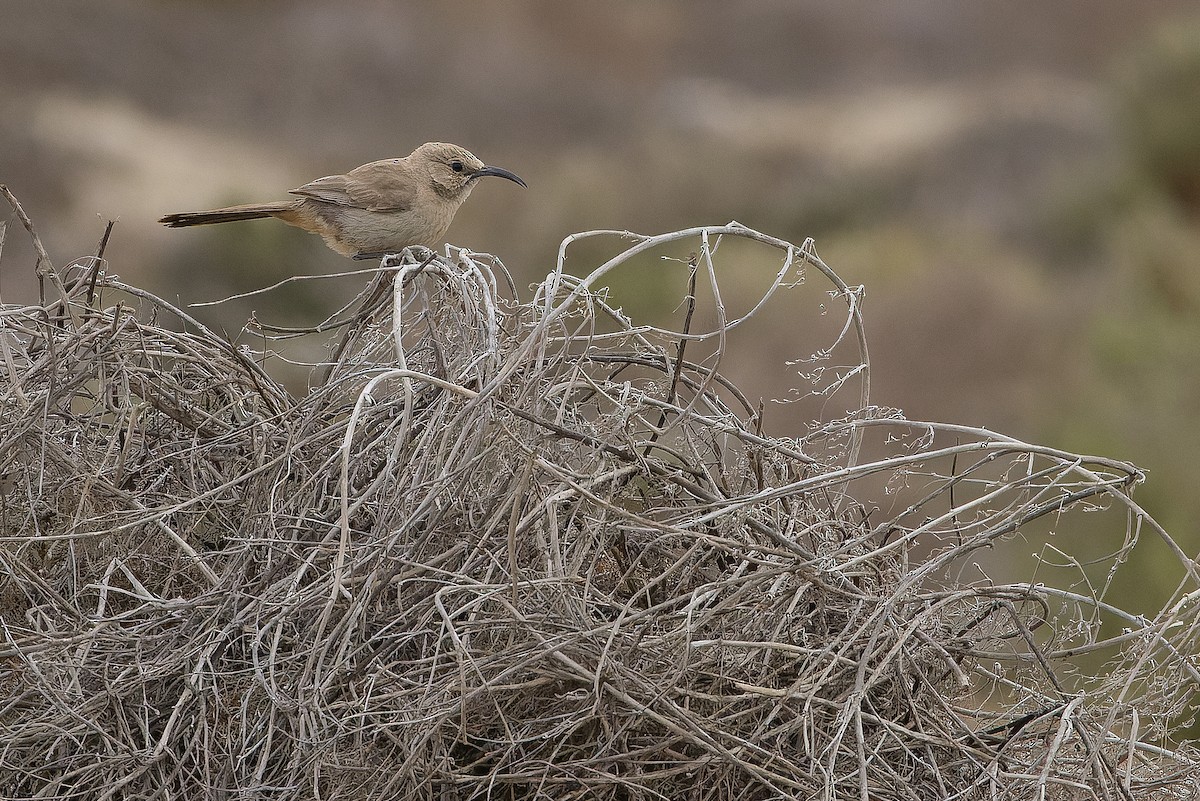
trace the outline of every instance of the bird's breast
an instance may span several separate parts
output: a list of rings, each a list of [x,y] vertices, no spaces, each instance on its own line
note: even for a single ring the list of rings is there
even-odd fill
[[[328,239],[333,238],[344,248],[354,252],[394,252],[413,245],[436,246],[445,234],[453,217],[454,209],[445,209],[442,204],[425,204],[410,209],[390,211],[376,211],[312,201],[321,208],[313,209],[323,224],[321,233]]]

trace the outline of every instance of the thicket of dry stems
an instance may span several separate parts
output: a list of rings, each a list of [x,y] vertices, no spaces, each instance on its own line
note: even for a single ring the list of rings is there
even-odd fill
[[[100,253],[57,271],[38,245],[44,303],[0,308],[0,526],[0,795],[5,798],[590,799],[1134,799],[1195,797],[1197,753],[1170,736],[1189,717],[1197,685],[1196,572],[1176,548],[1182,581],[1171,606],[1150,620],[1108,603],[1106,584],[996,583],[958,578],[978,550],[1097,504],[1129,519],[1126,540],[1111,543],[1103,569],[1115,572],[1142,537],[1171,543],[1128,495],[1141,476],[1131,465],[1027,444],[976,428],[911,422],[870,404],[859,298],[814,253],[733,224],[648,238],[602,231],[570,238],[623,235],[629,248],[579,280],[557,269],[523,302],[497,260],[455,249],[385,261],[307,396],[296,400],[272,379],[261,355],[233,347],[177,308],[111,276]],[[835,342],[812,348],[816,391],[853,397],[852,412],[785,439],[760,433],[757,394],[726,380],[713,366],[740,326],[720,305],[719,239],[750,242],[779,257],[769,304],[824,282],[846,317]],[[604,302],[604,277],[638,255],[680,240],[693,244],[692,277],[714,302],[715,327],[700,331],[685,300],[680,332],[638,325]],[[863,498],[883,483],[902,487],[899,512],[873,507]]]

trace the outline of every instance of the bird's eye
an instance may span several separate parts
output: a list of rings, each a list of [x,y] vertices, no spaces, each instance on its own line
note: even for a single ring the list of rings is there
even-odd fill
[[[450,162],[450,166],[453,171],[458,172],[463,172],[464,166],[462,161],[455,160],[455,161]]]

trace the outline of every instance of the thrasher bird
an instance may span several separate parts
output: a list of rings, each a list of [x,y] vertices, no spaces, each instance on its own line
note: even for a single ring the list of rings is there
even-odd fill
[[[355,258],[377,258],[413,245],[435,246],[447,231],[458,209],[470,194],[478,178],[489,176],[503,177],[525,187],[525,182],[517,175],[500,167],[488,166],[464,148],[452,144],[434,142],[423,144],[406,157],[369,162],[344,174],[320,178],[291,191],[295,199],[270,203],[240,205],[212,210],[169,214],[158,221],[173,228],[273,217],[322,237],[330,248],[343,255]]]

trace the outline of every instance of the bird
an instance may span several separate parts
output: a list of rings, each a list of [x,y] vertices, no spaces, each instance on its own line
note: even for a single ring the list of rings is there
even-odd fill
[[[500,176],[527,188],[522,178],[503,168],[487,165],[462,146],[432,141],[420,146],[406,157],[380,160],[361,165],[347,173],[319,178],[289,192],[297,198],[277,202],[240,205],[204,211],[169,214],[157,220],[168,227],[175,228],[273,217],[322,237],[329,247],[343,256],[359,259],[376,259],[411,246],[433,247],[441,241],[461,204],[466,200],[480,177]]]

